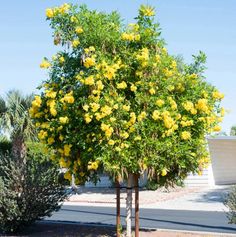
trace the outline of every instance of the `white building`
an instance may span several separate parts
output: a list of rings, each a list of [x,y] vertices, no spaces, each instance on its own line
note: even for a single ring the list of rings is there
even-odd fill
[[[207,137],[211,159],[211,163],[208,168],[204,170],[201,176],[197,175],[190,174],[184,182],[186,186],[210,186],[226,184],[236,184],[236,136],[221,136],[217,137]],[[96,185],[99,187],[107,187],[111,186],[111,182],[107,176],[102,176],[101,181]],[[86,186],[89,187],[94,186],[92,183],[86,183]],[[141,183],[145,182],[143,179]]]
[[[211,163],[209,167],[204,171],[202,176],[196,175],[191,175],[185,180],[185,184],[189,186],[194,186],[208,185],[212,186],[217,185],[232,184],[236,184],[236,136],[220,136],[216,137],[207,137],[211,159]]]

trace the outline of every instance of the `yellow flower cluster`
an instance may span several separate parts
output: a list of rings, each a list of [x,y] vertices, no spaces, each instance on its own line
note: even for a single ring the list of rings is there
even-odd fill
[[[194,124],[193,120],[188,120],[186,121],[181,121],[180,123],[182,127],[191,126]]]
[[[99,163],[98,161],[93,161],[95,162],[89,161],[88,164],[87,169],[90,170],[95,170],[96,171],[98,169]]]
[[[155,14],[154,8],[150,6],[146,5],[141,5],[140,10],[139,10],[141,15],[148,17],[154,16]]]
[[[224,94],[219,92],[220,91],[215,90],[217,91],[213,91],[212,95],[214,99],[219,99],[220,100],[224,98]]]
[[[105,136],[108,138],[110,138],[114,130],[111,126],[103,123],[101,125],[101,129],[104,133],[105,131]]]
[[[66,103],[64,102],[71,104],[73,104],[75,100],[73,95],[73,91],[69,92],[71,93],[64,94],[66,95],[62,98],[61,99],[60,101],[63,103]]]
[[[87,68],[89,68],[95,65],[96,64],[95,57],[95,56],[91,56],[93,57],[87,57],[84,61],[84,66]]]
[[[47,105],[49,108],[50,114],[55,117],[57,115],[57,111],[55,107],[56,107],[56,101],[54,100],[49,100],[47,101]]]
[[[47,18],[52,18],[59,14],[63,14],[67,12],[70,8],[70,5],[66,3],[65,3],[59,7],[53,8],[54,9],[50,8],[47,8],[46,10],[46,14]]]
[[[162,107],[164,105],[164,101],[162,99],[158,99],[156,102],[156,104],[158,107]]]
[[[78,34],[80,34],[84,32],[83,28],[81,27],[76,27],[75,32]]]
[[[80,41],[77,39],[76,39],[72,41],[72,46],[73,48],[77,48],[80,44]]]
[[[196,106],[195,104],[196,109],[198,109],[200,111],[207,113],[209,112],[208,103],[207,99],[199,99],[197,102]]]
[[[59,117],[59,120],[61,124],[65,124],[69,122],[69,118],[66,116],[64,117]]]
[[[52,66],[51,65],[51,64],[48,60],[44,59],[43,60],[40,65],[40,68],[47,69]]]
[[[127,85],[125,81],[120,82],[122,83],[117,83],[117,89],[123,89],[127,88]]]
[[[123,33],[121,37],[123,40],[130,41],[139,41],[140,39],[140,35],[136,33]]]
[[[175,101],[174,101],[172,97],[169,97],[167,98],[171,106],[172,111],[173,110],[176,110],[177,109],[177,105]]]
[[[181,134],[181,138],[184,140],[189,140],[191,137],[191,133],[187,131],[183,131]]]
[[[146,67],[148,65],[149,55],[149,50],[147,48],[143,48],[143,50],[142,48],[136,56],[136,59],[140,62],[142,67]]]
[[[42,103],[42,100],[40,96],[35,96],[34,100],[32,101],[32,105],[30,109],[29,110],[30,116],[33,118],[38,118],[42,115],[40,114],[42,113],[38,112],[40,107],[41,107]]]

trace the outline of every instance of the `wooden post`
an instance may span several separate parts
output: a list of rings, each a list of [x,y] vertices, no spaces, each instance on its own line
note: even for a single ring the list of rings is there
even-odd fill
[[[139,237],[139,175],[137,174],[135,174],[134,177],[135,194],[135,237]]]
[[[126,237],[132,237],[132,192],[133,178],[133,174],[129,173],[128,175],[127,186],[127,191],[126,208]]]
[[[117,237],[120,237],[121,227],[120,211],[120,184],[118,178],[116,181],[116,229]]]

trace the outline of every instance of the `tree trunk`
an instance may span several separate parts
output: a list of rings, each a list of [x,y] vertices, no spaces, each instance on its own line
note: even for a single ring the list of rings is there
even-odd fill
[[[126,208],[126,235],[127,237],[131,237],[132,235],[132,194],[133,174],[128,174],[127,187],[127,191]]]
[[[120,184],[118,180],[116,180],[116,229],[117,237],[120,237],[121,235],[121,227],[120,212]]]
[[[74,174],[72,174],[71,185],[71,189],[72,193],[77,194],[78,193],[78,189],[76,184],[75,183],[75,179]]]
[[[139,237],[139,175],[137,174],[135,174],[134,177],[135,194],[135,237]]]
[[[20,164],[22,161],[25,165],[26,159],[25,161],[26,155],[26,147],[24,142],[24,138],[23,137],[19,135],[19,136],[14,137],[12,141],[12,154],[15,159],[19,160]]]

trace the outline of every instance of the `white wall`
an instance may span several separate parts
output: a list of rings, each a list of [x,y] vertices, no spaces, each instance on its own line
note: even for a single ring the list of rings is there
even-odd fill
[[[232,137],[223,136],[221,137],[211,138],[207,138],[212,161],[212,169],[213,173],[214,181],[216,185],[225,184],[236,184],[236,137],[230,136]]]

